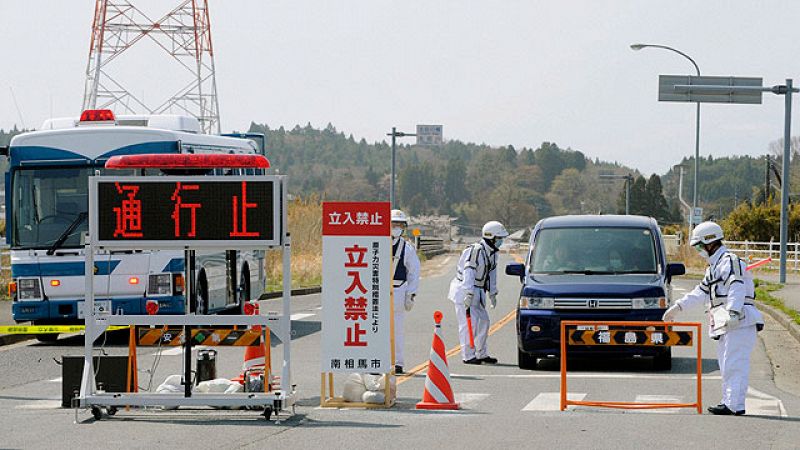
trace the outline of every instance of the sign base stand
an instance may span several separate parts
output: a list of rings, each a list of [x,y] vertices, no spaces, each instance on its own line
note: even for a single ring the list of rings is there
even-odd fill
[[[334,373],[321,373],[321,380],[320,407],[327,408],[354,408],[377,409],[385,409],[392,408],[396,403],[396,397],[391,395],[391,386],[396,381],[396,377],[392,374],[385,374],[387,381],[385,384],[384,395],[385,399],[383,403],[377,403],[355,402],[347,401],[342,397],[334,397]]]

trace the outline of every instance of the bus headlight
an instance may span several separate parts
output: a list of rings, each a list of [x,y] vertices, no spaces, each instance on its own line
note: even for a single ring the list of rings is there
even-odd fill
[[[19,300],[38,300],[42,299],[41,290],[39,280],[34,278],[35,279],[17,279],[17,294]]]
[[[632,298],[632,309],[663,309],[667,307],[666,297],[647,297],[645,298]]]
[[[168,295],[172,293],[172,286],[171,284],[172,274],[166,273],[168,274],[161,274],[149,275],[148,283],[148,287],[147,291],[148,295]]]
[[[535,297],[521,296],[519,301],[519,305],[520,309],[554,309],[554,299],[545,297]]]

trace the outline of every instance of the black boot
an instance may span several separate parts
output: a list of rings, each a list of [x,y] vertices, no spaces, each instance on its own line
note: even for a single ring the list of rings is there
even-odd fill
[[[474,358],[467,360],[463,360],[464,365],[465,364],[476,365],[480,365],[482,362],[482,360],[475,358]]]
[[[489,356],[484,357],[479,360],[484,364],[495,364],[499,361],[497,359]]]
[[[738,416],[745,415],[745,410],[742,410],[734,412],[724,404],[719,404],[719,405],[707,408],[709,412],[715,415],[733,415]]]

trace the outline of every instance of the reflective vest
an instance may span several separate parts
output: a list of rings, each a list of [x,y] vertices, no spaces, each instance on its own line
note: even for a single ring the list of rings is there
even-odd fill
[[[496,268],[497,262],[497,258],[496,251],[491,250],[491,255],[484,240],[473,244],[467,247],[462,254],[462,258],[466,256],[463,269],[459,266],[456,276],[456,280],[463,281],[463,270],[467,268],[473,268],[475,271],[474,287],[487,291],[491,290],[488,285],[489,273]]]

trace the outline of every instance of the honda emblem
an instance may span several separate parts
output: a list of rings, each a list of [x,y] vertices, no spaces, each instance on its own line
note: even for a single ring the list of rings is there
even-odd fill
[[[598,308],[599,304],[599,301],[596,299],[590,299],[589,301],[588,299],[587,306],[590,308]]]

